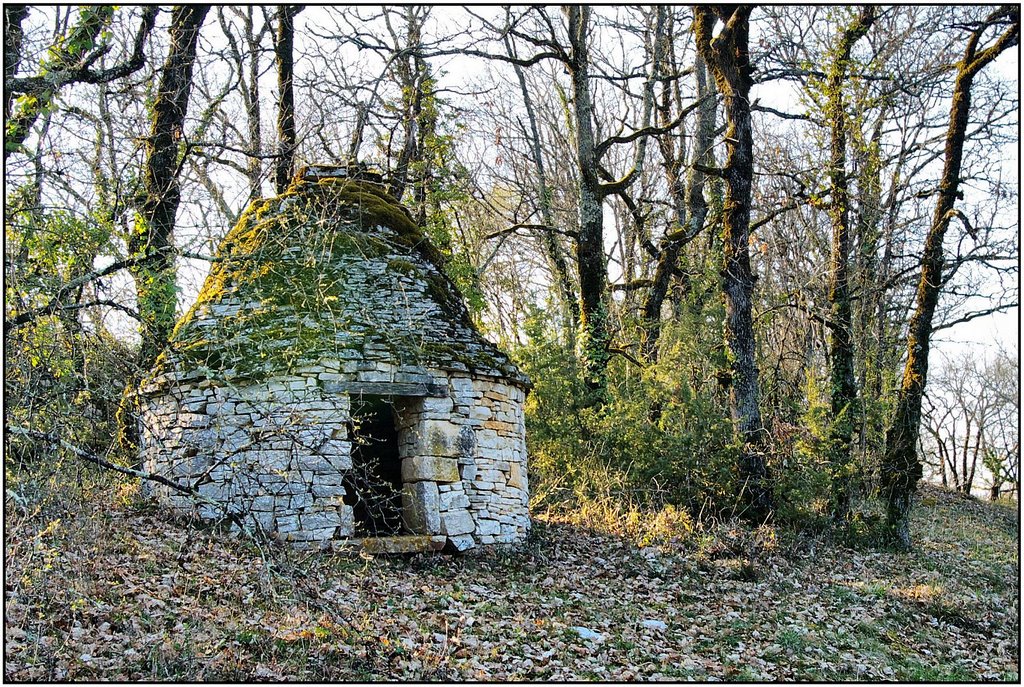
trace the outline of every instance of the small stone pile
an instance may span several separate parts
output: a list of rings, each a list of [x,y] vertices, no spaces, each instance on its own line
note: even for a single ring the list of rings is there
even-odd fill
[[[505,355],[477,333],[455,288],[443,274],[437,252],[410,221],[403,208],[376,183],[327,174],[322,166],[301,175],[285,195],[254,203],[224,240],[198,301],[176,327],[171,343],[140,390],[141,455],[146,469],[196,489],[198,497],[150,483],[150,493],[175,511],[210,519],[228,519],[304,547],[344,546],[357,532],[353,488],[353,442],[360,441],[356,409],[364,399],[383,399],[392,406],[400,467],[400,531],[364,544],[377,550],[468,549],[478,545],[519,543],[529,530],[525,431],[522,406],[530,383]]]

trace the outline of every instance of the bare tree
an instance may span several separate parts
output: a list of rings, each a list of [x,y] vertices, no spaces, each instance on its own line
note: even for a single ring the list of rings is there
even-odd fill
[[[928,373],[928,356],[935,312],[943,279],[943,241],[951,221],[958,216],[955,205],[959,195],[961,162],[970,119],[972,84],[978,73],[1005,50],[1019,43],[1019,7],[1002,6],[973,26],[964,49],[963,59],[958,65],[945,141],[944,168],[937,194],[938,198],[920,263],[921,271],[914,312],[910,320],[905,368],[894,414],[888,427],[881,473],[882,485],[887,501],[887,522],[893,542],[905,550],[910,548],[909,516],[912,496],[922,473],[916,450],[920,428],[921,404]],[[986,35],[993,27],[1001,31],[995,40],[982,47]]]
[[[125,61],[105,69],[94,69],[95,63],[111,49],[100,37],[114,15],[114,7],[106,5],[84,6],[80,11],[77,23],[66,34],[57,39],[43,64],[41,73],[24,77],[14,76],[20,61],[20,49],[22,37],[21,23],[28,13],[14,8],[5,10],[5,47],[11,50],[10,56],[5,48],[5,113],[10,117],[6,124],[4,158],[20,147],[41,113],[48,111],[60,89],[72,83],[107,83],[124,77],[140,69],[145,61],[144,48],[146,40],[154,25],[158,8],[150,7],[144,11],[133,45],[131,54]],[[12,110],[10,98],[14,94],[21,94],[15,102]]]
[[[723,96],[726,125],[727,158],[721,170],[705,169],[724,177],[727,189],[723,222],[723,291],[726,307],[726,340],[731,358],[730,410],[737,438],[742,445],[739,469],[743,492],[753,518],[765,517],[772,511],[772,493],[768,466],[764,452],[764,431],[759,405],[758,368],[755,356],[755,339],[752,316],[752,297],[755,279],[751,268],[749,247],[752,185],[754,172],[752,128],[749,94],[753,82],[749,51],[749,18],[753,7],[748,5],[716,7],[695,6],[694,29],[698,50],[710,69]],[[712,34],[717,20],[724,26],[717,35]]]

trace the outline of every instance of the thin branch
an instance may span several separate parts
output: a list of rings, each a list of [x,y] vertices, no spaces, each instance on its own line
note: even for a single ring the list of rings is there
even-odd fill
[[[609,288],[614,291],[621,291],[628,292],[650,287],[655,283],[650,279],[637,279],[632,281],[624,283],[611,284]]]
[[[932,328],[932,333],[945,329],[948,329],[960,324],[966,323],[978,318],[993,314],[1010,310],[1019,306],[1018,302],[1012,302],[995,306],[984,310],[972,312],[954,320],[941,323]]]
[[[218,503],[200,494],[195,488],[175,482],[163,476],[115,464],[83,449],[67,442],[59,437],[39,431],[17,426],[9,426],[5,428],[5,432],[38,440],[66,449],[81,459],[99,466],[125,475],[156,482],[165,485],[183,493],[187,493],[209,503]]]

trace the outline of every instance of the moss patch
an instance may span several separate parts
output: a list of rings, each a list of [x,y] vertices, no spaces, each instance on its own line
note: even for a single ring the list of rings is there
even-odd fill
[[[455,287],[443,275],[440,255],[401,205],[380,186],[358,180],[329,178],[316,181],[296,180],[282,196],[254,202],[222,241],[214,263],[195,304],[176,326],[167,352],[158,359],[154,375],[171,370],[201,372],[215,378],[256,380],[318,362],[321,358],[360,359],[369,344],[375,344],[374,360],[385,357],[394,363],[446,367],[455,361],[467,366],[507,371],[510,376],[521,376],[507,358],[475,332]],[[437,326],[439,319],[454,326]]]

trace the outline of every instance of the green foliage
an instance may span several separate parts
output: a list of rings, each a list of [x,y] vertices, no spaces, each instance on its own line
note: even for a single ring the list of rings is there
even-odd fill
[[[40,318],[11,332],[8,337],[4,389],[7,405],[6,423],[59,436],[99,455],[107,452],[116,429],[115,412],[120,400],[124,382],[131,371],[134,355],[124,344],[109,334],[85,331],[67,318],[49,316]],[[42,459],[49,451],[26,440],[12,438],[6,458],[7,466],[25,467]]]
[[[525,408],[531,456],[531,486],[535,505],[541,509],[577,508],[606,499],[632,507],[658,509],[668,503],[683,507],[693,514],[733,508],[734,451],[730,444],[732,429],[719,399],[715,397],[714,384],[696,374],[690,379],[681,378],[679,371],[689,369],[687,356],[692,353],[680,330],[671,326],[664,335],[666,342],[660,363],[642,370],[620,356],[609,361],[607,402],[598,408],[586,403],[588,392],[579,360],[557,336],[552,313],[535,310],[526,322],[527,343],[514,353],[535,385]],[[698,366],[709,367],[706,360]]]
[[[813,372],[808,371],[805,387],[806,408],[801,419],[802,431],[793,437],[794,441],[777,446],[777,489],[780,499],[778,516],[784,521],[821,525],[828,514],[828,507],[832,484],[830,460],[834,446],[830,404]]]
[[[101,320],[88,318],[74,306],[91,298],[80,289],[67,289],[66,285],[92,270],[95,257],[115,253],[111,223],[95,214],[77,215],[62,209],[42,214],[35,204],[35,189],[29,185],[16,189],[9,199],[5,231],[9,257],[5,279],[6,318],[12,318],[55,301],[68,307],[50,315],[38,317],[5,333],[5,375],[6,421],[10,425],[53,434],[99,454],[108,450],[113,433],[114,413],[134,356],[127,346],[106,331]],[[49,449],[24,440],[11,438],[6,466],[52,468]]]

